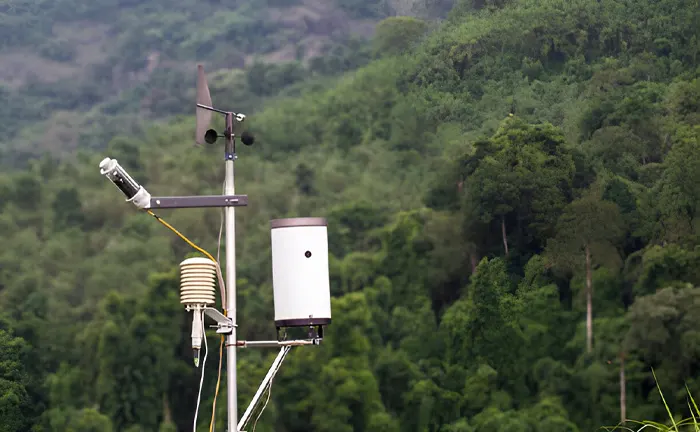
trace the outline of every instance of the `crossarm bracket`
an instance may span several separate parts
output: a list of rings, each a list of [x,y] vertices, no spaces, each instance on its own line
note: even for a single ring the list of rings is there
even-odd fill
[[[149,208],[153,209],[198,208],[233,207],[238,207],[247,206],[248,202],[248,195],[203,195],[201,196],[183,196],[161,197],[151,197]]]

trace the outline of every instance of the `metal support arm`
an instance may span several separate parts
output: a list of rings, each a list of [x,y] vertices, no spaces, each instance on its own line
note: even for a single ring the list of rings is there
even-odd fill
[[[312,345],[320,345],[321,339],[310,339],[308,340],[301,340],[279,341],[237,341],[236,346],[243,348],[254,347],[260,348],[279,347],[293,346]]]
[[[252,399],[248,407],[241,418],[237,426],[238,431],[243,432],[243,428],[250,419],[254,410],[261,398],[264,392],[276,374],[285,358],[292,346],[283,346],[280,350],[269,370]]]
[[[245,121],[243,120],[247,117],[243,114],[241,113],[236,113],[218,109],[211,106],[199,103],[195,105],[200,108],[204,109],[221,114],[225,115],[229,115],[230,114],[236,117],[236,120],[240,122]]]
[[[247,206],[248,202],[248,195],[205,195],[201,196],[184,196],[162,197],[151,197],[149,208],[155,209],[160,208],[203,208],[226,207],[230,207]]]

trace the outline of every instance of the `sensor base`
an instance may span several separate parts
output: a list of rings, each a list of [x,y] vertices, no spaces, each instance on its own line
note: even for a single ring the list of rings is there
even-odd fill
[[[305,318],[301,319],[292,319],[276,320],[275,323],[276,327],[280,328],[287,327],[299,327],[316,326],[327,325],[331,323],[331,318]]]

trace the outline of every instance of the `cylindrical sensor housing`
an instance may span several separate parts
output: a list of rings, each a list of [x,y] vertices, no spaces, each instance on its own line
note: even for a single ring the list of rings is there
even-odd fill
[[[133,199],[142,187],[119,165],[116,159],[105,158],[101,161],[100,166],[101,173],[111,180],[116,187],[123,192],[127,199]]]
[[[271,220],[271,238],[275,323],[278,328],[327,325],[331,322],[331,307],[328,254],[327,223],[325,218],[297,218]]]

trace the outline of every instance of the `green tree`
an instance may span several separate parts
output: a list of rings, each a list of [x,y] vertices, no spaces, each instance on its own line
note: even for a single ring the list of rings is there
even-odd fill
[[[77,413],[76,414],[68,425],[66,430],[72,432],[111,432],[113,428],[112,424],[108,417],[102,414],[97,409],[86,408]]]
[[[504,252],[509,255],[509,230],[517,238],[519,246],[526,247],[543,243],[551,231],[551,226],[567,202],[574,173],[573,161],[564,145],[564,139],[560,131],[550,125],[532,126],[517,118],[504,120],[488,148],[496,149],[490,156],[488,150],[483,152],[483,157],[466,182],[466,207],[468,234],[484,229],[480,222],[489,226],[498,224]],[[471,161],[466,160],[465,171],[470,171]]]
[[[413,44],[417,43],[420,37],[424,35],[427,30],[427,24],[423,21],[416,18],[404,16],[397,16],[388,18],[379,23],[376,28],[373,43],[376,56],[387,56],[405,53]]]
[[[498,373],[500,386],[508,382],[507,388],[522,390],[523,379],[520,369],[523,365],[517,361],[517,347],[522,346],[523,335],[518,326],[520,307],[518,299],[513,296],[513,287],[506,270],[505,262],[501,259],[484,260],[478,265],[476,273],[469,287],[468,296],[459,300],[445,312],[440,328],[445,346],[446,361],[451,364],[461,364],[461,359],[469,358],[492,367]]]
[[[54,230],[59,231],[71,227],[81,228],[84,221],[84,216],[82,212],[82,206],[78,192],[75,188],[65,188],[58,191],[52,203],[52,207],[54,214]]]
[[[696,142],[684,142],[676,143],[664,161],[666,168],[654,189],[655,203],[659,213],[662,230],[661,235],[663,239],[682,243],[685,239],[696,238],[695,224],[698,213],[698,204],[700,197],[699,177],[700,167],[700,149]]]
[[[24,365],[27,359],[28,347],[23,339],[14,336],[6,330],[0,329],[0,431],[5,432],[24,430],[31,424],[32,419],[30,418],[32,402],[27,391],[28,378]]]
[[[585,275],[586,319],[586,352],[592,352],[593,345],[593,265],[614,265],[619,259],[618,252],[616,248],[623,234],[622,221],[619,209],[615,204],[603,201],[593,194],[589,194],[571,203],[566,207],[557,224],[556,235],[547,245],[550,258],[556,265],[568,270],[576,272],[583,270]]]

